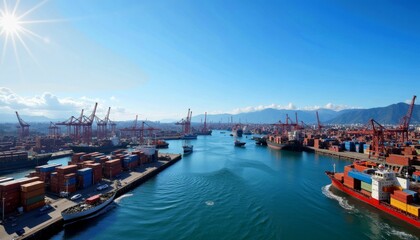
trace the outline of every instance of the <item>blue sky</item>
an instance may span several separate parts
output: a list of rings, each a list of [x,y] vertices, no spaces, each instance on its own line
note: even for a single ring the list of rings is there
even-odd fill
[[[35,34],[20,34],[28,50],[16,39],[16,56],[10,40],[6,46],[4,34],[0,38],[0,48],[3,59],[0,65],[0,111],[5,112],[20,111],[27,114],[44,115],[50,117],[64,117],[79,114],[81,107],[90,112],[95,101],[99,102],[99,113],[103,115],[108,106],[112,107],[111,118],[117,120],[134,119],[135,115],[152,120],[179,119],[185,116],[189,107],[194,115],[204,113],[233,113],[267,108],[311,109],[321,107],[336,109],[356,107],[367,108],[388,105],[409,100],[419,92],[420,84],[420,3],[413,1],[235,1],[162,1],[60,0],[40,1],[26,0],[19,3],[16,14],[20,15],[40,3],[39,7],[22,18],[27,21],[49,20],[21,25]],[[11,9],[15,1],[7,0]]]

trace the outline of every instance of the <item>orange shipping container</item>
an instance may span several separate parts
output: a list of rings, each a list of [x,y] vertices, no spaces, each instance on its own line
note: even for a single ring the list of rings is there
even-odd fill
[[[22,192],[21,197],[23,199],[28,199],[33,197],[36,196],[43,194],[45,194],[45,190],[44,188],[40,188],[30,192]]]
[[[21,191],[24,192],[29,192],[34,191],[38,189],[43,188],[45,187],[45,183],[41,181],[38,181],[34,182],[21,185]]]

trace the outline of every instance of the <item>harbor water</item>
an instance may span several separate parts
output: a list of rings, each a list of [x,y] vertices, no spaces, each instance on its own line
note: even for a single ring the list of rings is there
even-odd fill
[[[350,162],[312,153],[302,152],[275,151],[255,144],[250,138],[242,137],[246,144],[244,148],[234,147],[234,139],[226,132],[213,131],[213,136],[199,136],[197,140],[189,140],[194,146],[194,152],[126,195],[116,200],[114,206],[100,216],[67,226],[52,239],[216,239],[418,239],[420,231],[414,227],[339,192],[330,187],[330,182],[324,171],[333,169],[333,164],[339,172]],[[181,153],[183,141],[169,141],[169,148],[160,152]]]

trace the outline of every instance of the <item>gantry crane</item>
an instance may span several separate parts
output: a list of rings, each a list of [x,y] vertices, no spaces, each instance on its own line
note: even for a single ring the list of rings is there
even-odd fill
[[[30,125],[23,120],[19,115],[17,111],[15,112],[18,120],[19,124],[17,127],[20,138],[24,138],[29,136],[29,129]]]

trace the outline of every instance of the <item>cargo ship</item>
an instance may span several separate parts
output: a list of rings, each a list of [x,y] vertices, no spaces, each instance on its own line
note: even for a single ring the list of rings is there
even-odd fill
[[[93,215],[113,202],[117,191],[112,191],[102,194],[95,195],[76,205],[63,210],[61,214],[65,222],[73,222],[87,218]]]
[[[114,138],[107,140],[103,140],[97,144],[95,145],[80,144],[78,145],[70,145],[71,150],[76,153],[80,152],[91,153],[93,152],[108,153],[112,151],[117,149],[126,148],[128,144],[128,142],[119,142],[119,138]]]
[[[410,180],[408,177],[396,176],[395,172],[387,170],[381,165],[377,168],[366,167],[366,165],[354,164],[355,165],[346,166],[343,173],[336,173],[328,171],[325,172],[332,182],[332,186],[341,191],[372,206],[397,218],[415,226],[420,228],[420,221],[419,217],[420,211],[420,207],[418,197],[418,192],[410,190]]]
[[[6,172],[19,169],[32,168],[36,166],[43,165],[47,164],[47,163],[51,158],[52,154],[40,154],[32,156],[29,156],[29,153],[26,151],[2,151],[4,152],[0,152],[0,172]]]
[[[275,134],[269,135],[266,138],[266,142],[267,146],[273,149],[278,150],[285,150],[302,151],[302,139],[301,132],[299,131],[291,131],[286,134],[282,135]]]

